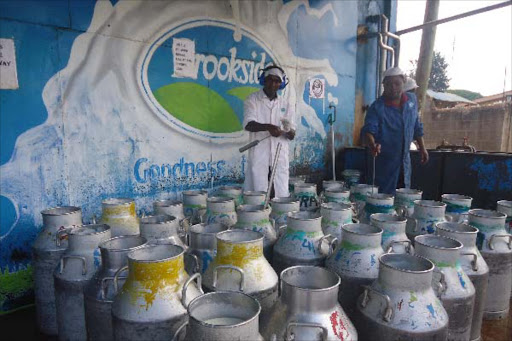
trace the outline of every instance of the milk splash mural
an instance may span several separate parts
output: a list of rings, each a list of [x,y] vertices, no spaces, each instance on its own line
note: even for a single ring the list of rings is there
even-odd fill
[[[348,43],[354,41],[357,24],[357,4],[353,2],[303,1],[117,1],[97,1],[89,28],[73,41],[68,64],[48,81],[42,90],[42,97],[49,116],[45,122],[19,135],[10,160],[1,166],[1,196],[14,207],[13,217],[2,217],[0,263],[3,280],[20,274],[11,288],[0,290],[0,310],[8,310],[17,305],[11,301],[25,294],[30,285],[30,247],[42,224],[40,211],[51,206],[74,205],[82,207],[85,223],[100,212],[101,200],[110,197],[134,197],[138,207],[149,213],[152,201],[163,198],[179,198],[180,191],[191,188],[213,188],[223,183],[243,182],[246,159],[237,149],[249,140],[242,127],[244,98],[261,88],[258,81],[259,70],[274,62],[284,68],[291,83],[282,93],[296,106],[298,128],[297,137],[290,147],[292,167],[307,167],[312,171],[323,170],[327,128],[326,110],[320,104],[309,100],[309,79],[318,78],[325,80],[326,97],[335,104],[347,103],[341,112],[346,113],[336,130],[346,137],[351,136],[355,77],[355,46]],[[13,257],[16,252],[24,257]]]

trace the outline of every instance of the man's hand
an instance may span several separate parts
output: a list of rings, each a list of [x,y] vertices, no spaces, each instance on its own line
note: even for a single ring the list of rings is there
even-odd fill
[[[381,152],[381,144],[377,143],[372,143],[374,144],[370,144],[369,147],[373,157],[374,157],[378,156]]]
[[[287,132],[284,135],[287,139],[292,140],[294,139],[295,135],[295,130],[291,130]]]
[[[283,133],[283,131],[277,126],[271,124],[267,124],[267,131],[274,137],[278,137],[282,135]]]
[[[427,163],[429,159],[429,155],[427,150],[425,148],[421,148],[420,150],[421,156],[421,164],[425,164]]]

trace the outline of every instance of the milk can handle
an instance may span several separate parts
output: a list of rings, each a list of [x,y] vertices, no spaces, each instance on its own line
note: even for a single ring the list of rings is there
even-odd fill
[[[275,219],[269,217],[269,220],[271,224],[274,231],[278,234],[279,234],[279,230],[280,229],[276,228],[276,223]]]
[[[377,291],[371,287],[367,286],[363,287],[365,288],[360,304],[363,308],[366,307],[366,306],[370,299],[368,293],[371,292],[382,298],[386,301],[386,308],[382,317],[383,321],[388,322],[390,322],[393,312],[393,310],[391,300],[389,296],[385,294],[381,293]]]
[[[283,225],[279,226],[277,232],[278,230],[277,234],[278,232],[278,238],[283,235],[287,228],[287,225]]]
[[[197,287],[201,294],[205,294],[204,293],[201,286],[202,286],[202,278],[200,273],[196,273],[190,277],[185,283],[182,289],[182,295],[181,302],[184,307],[187,307],[186,300],[186,296],[187,290],[190,284],[196,279],[197,279]]]
[[[120,273],[127,270],[128,268],[128,266],[125,266],[116,271],[116,272],[114,276],[114,291],[117,295],[118,289],[118,281]]]
[[[188,321],[186,321],[177,329],[173,336],[172,341],[177,341],[180,335],[183,331],[186,326],[188,325]]]
[[[194,273],[198,273],[200,269],[199,263],[199,259],[198,259],[197,255],[190,253],[186,252],[188,253],[185,253],[185,256],[190,257],[193,259],[194,259],[195,266],[193,267],[193,271]]]
[[[353,214],[357,217],[358,217],[361,210],[361,207],[359,206],[363,206],[358,202],[353,202],[351,203],[351,207]]]
[[[332,236],[331,234],[327,234],[320,238],[319,243],[319,244],[320,253],[322,248],[321,246],[325,239],[328,243],[328,251],[327,256],[331,256],[334,252],[334,248],[336,247],[337,238]],[[333,238],[331,239],[329,241],[329,238]]]
[[[101,299],[104,300],[106,299],[106,282],[109,281],[114,281],[115,278],[113,277],[104,277],[103,279],[102,277],[100,288],[101,286]],[[126,279],[128,277],[119,277],[122,279]],[[117,293],[117,290],[116,291]]]
[[[65,266],[65,260],[68,259],[78,259],[82,261],[82,275],[85,276],[87,272],[86,262],[86,258],[81,256],[71,255],[64,255],[60,260],[60,267],[59,272],[62,274],[63,271]]]
[[[410,219],[414,226],[413,227],[412,232],[417,232],[417,226],[418,228],[417,220],[415,218],[409,217],[407,219],[409,222],[409,218]]]
[[[386,253],[390,253],[394,250],[393,247],[394,245],[399,244],[405,244],[404,246],[406,253],[411,254],[411,250],[412,244],[410,240],[399,240],[391,242],[388,248]]]
[[[61,246],[61,237],[67,236],[70,230],[70,228],[64,228],[64,229],[57,231],[56,236],[56,246]]]
[[[491,236],[488,243],[488,246],[490,250],[494,250],[494,246],[493,246],[492,242],[494,238],[502,238],[504,237],[509,239],[508,246],[509,249],[512,249],[512,235],[510,234],[495,234]]]
[[[287,324],[286,333],[286,340],[293,340],[292,337],[292,328],[296,327],[311,328],[317,328],[322,330],[322,341],[326,341],[327,340],[328,332],[327,328],[321,325],[316,323],[296,322],[291,322]]]
[[[477,262],[478,257],[476,253],[470,252],[466,253],[461,253],[462,256],[472,256],[473,258],[471,262],[472,270],[474,271],[478,271],[478,267]]]
[[[358,218],[354,218],[353,216],[352,221],[353,223],[358,224],[360,223],[360,220]]]
[[[440,275],[440,280],[436,284],[438,288],[437,289],[439,296],[441,296],[447,289],[447,285],[444,272],[443,271],[438,269],[439,268],[434,268],[434,272],[439,273]]]
[[[403,217],[408,217],[408,211],[406,206],[400,205],[398,206],[396,206],[395,211],[396,211],[398,216]]]
[[[234,270],[240,273],[240,279],[241,277],[239,289],[242,293],[244,291],[245,281],[245,275],[243,269],[240,268],[235,266],[229,265],[221,265],[214,268],[213,273],[213,285],[212,283],[213,288],[216,288],[217,282],[218,270],[221,269],[227,269]]]
[[[179,223],[180,228],[179,230],[179,234],[187,236],[188,234],[188,227],[190,227],[190,217],[186,217],[182,219],[181,219]]]

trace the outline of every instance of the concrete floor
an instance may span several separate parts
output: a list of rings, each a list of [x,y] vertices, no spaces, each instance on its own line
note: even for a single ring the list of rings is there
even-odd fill
[[[25,340],[52,341],[57,339],[55,338],[50,338],[39,334],[36,328],[35,321],[35,307],[32,306],[28,308],[8,315],[0,316],[0,330],[3,340]],[[512,308],[509,312],[508,319],[493,321],[484,321],[482,331],[482,341],[512,341]]]

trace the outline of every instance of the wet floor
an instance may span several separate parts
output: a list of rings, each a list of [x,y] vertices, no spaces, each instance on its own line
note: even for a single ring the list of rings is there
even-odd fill
[[[506,319],[491,321],[484,321],[483,324],[482,331],[483,341],[512,341],[512,309],[509,310],[508,318]],[[512,301],[511,306],[512,308]]]
[[[32,340],[45,341],[56,340],[56,338],[50,338],[40,335],[36,329],[35,320],[35,307],[29,307],[29,308],[7,315],[0,316],[0,331],[3,339],[7,340],[11,340],[15,339],[20,340]],[[507,319],[492,321],[484,321],[482,329],[482,341],[512,341],[512,310],[511,308]]]

